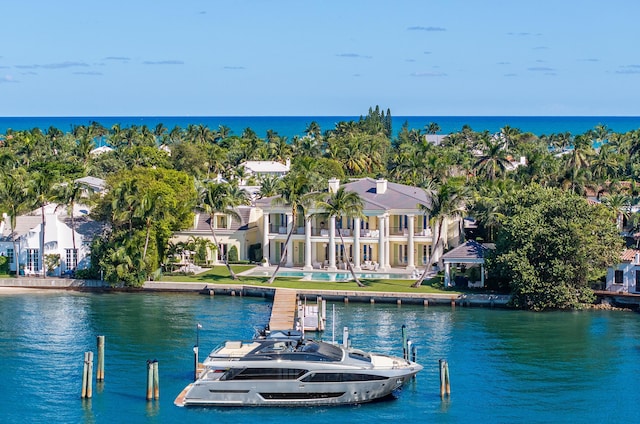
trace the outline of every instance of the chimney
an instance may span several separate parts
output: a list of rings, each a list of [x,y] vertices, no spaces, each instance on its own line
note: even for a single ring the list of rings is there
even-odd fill
[[[525,156],[521,156],[520,159],[520,165],[525,166],[527,165],[527,160]]]
[[[329,186],[329,192],[332,193],[336,193],[338,190],[340,185],[340,181],[336,178],[332,178],[328,180]]]
[[[285,166],[288,172],[290,170],[291,164],[291,160],[292,159],[288,158],[286,160]]]
[[[387,188],[387,180],[385,179],[379,179],[377,180],[376,181],[376,193],[379,194],[383,194],[386,192]]]
[[[634,256],[634,262],[636,265],[640,265],[640,253],[636,252]]]

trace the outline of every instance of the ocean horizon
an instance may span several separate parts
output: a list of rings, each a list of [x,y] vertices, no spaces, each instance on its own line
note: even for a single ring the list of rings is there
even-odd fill
[[[122,127],[141,126],[152,128],[161,123],[170,130],[177,126],[184,129],[191,125],[204,125],[214,130],[222,125],[231,128],[231,135],[241,135],[245,129],[250,128],[260,137],[265,137],[268,130],[274,131],[290,140],[296,136],[303,136],[308,125],[313,121],[317,122],[322,131],[333,129],[338,122],[345,121],[358,120],[361,116],[65,116],[57,117],[0,117],[0,135],[10,130],[16,131],[29,130],[36,128],[43,130],[54,127],[64,132],[70,132],[75,126],[88,125],[95,121],[108,128],[118,124]],[[429,123],[437,123],[440,128],[439,134],[444,135],[460,131],[466,124],[476,131],[488,131],[494,133],[507,126],[540,136],[568,132],[575,135],[584,133],[600,125],[606,126],[610,131],[620,133],[640,129],[640,116],[413,116],[396,116],[392,116],[392,126],[395,137],[405,123],[412,129],[424,130]]]

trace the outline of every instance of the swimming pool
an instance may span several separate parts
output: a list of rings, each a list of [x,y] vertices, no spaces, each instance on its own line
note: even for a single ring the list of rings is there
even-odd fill
[[[347,272],[332,272],[284,270],[278,272],[277,277],[283,277],[300,278],[301,280],[312,281],[349,281],[353,279],[351,273]],[[363,273],[359,272],[355,274],[361,279],[411,279],[411,274],[391,273]],[[257,277],[270,277],[274,270],[264,270],[256,268],[242,275]]]

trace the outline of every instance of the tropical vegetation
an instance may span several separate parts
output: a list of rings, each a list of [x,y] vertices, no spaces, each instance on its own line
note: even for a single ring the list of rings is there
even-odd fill
[[[236,135],[227,127],[209,128],[202,125],[168,128],[161,124],[153,128],[142,125],[104,127],[98,122],[76,126],[66,133],[56,128],[8,131],[0,136],[0,207],[8,216],[8,224],[14,228],[16,216],[55,201],[67,208],[80,201],[73,182],[83,176],[106,178],[108,195],[94,200],[93,217],[107,223],[107,230],[93,242],[90,275],[98,276],[101,271],[110,283],[136,287],[149,278],[160,278],[172,255],[184,248],[170,243],[172,233],[190,226],[195,212],[233,215],[236,207],[246,202],[235,183],[246,176],[239,165],[246,160],[291,160],[291,173],[284,179],[248,177],[248,183],[260,185],[260,197],[280,196],[291,208],[292,215],[308,217],[309,193],[326,191],[328,178],[382,177],[400,183],[421,187],[433,196],[434,203],[423,208],[434,228],[434,241],[441,244],[439,227],[451,217],[472,216],[479,225],[473,237],[480,241],[497,243],[497,255],[491,265],[491,282],[496,289],[513,291],[518,307],[546,309],[571,306],[589,299],[588,292],[574,293],[600,279],[603,268],[615,262],[622,246],[616,237],[610,237],[609,216],[614,227],[633,226],[632,233],[640,233],[640,218],[635,211],[640,198],[640,129],[618,134],[602,124],[582,134],[561,133],[537,136],[506,126],[495,134],[466,126],[434,143],[428,137],[441,132],[437,122],[426,122],[423,128],[391,129],[391,112],[375,106],[357,120],[337,122],[334,128],[322,128],[312,120],[303,133],[290,139],[271,130],[262,137],[249,128]],[[608,235],[600,241],[571,227],[541,227],[555,213],[566,214],[581,222],[589,217]],[[526,238],[524,223],[563,233],[564,240]],[[573,254],[566,268],[579,273],[569,282],[559,279],[559,262],[545,262],[561,252]],[[574,205],[576,209],[564,209],[546,202],[534,203],[526,211],[522,207],[532,198],[541,199],[538,190]],[[314,200],[326,203],[326,213],[347,217],[347,210],[332,211],[328,198]],[[602,202],[602,206],[576,204],[588,195]],[[113,150],[97,155],[90,153],[99,145],[109,145]],[[611,253],[605,257],[592,256],[594,246]],[[542,243],[550,249],[543,255],[533,247]],[[200,245],[200,257],[213,247]],[[235,275],[225,254],[228,274]],[[218,175],[230,183],[216,184]],[[576,250],[575,246],[587,244],[590,249]],[[538,287],[541,297],[530,291]],[[212,225],[212,237],[218,237]]]

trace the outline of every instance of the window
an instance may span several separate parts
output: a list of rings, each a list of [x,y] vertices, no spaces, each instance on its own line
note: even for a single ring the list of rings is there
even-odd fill
[[[77,266],[77,249],[66,249],[65,264],[65,269],[68,270],[75,270]]]
[[[34,272],[40,270],[39,261],[39,249],[27,249],[27,269]]]
[[[400,264],[407,264],[408,262],[408,245],[399,245],[399,251],[398,260]]]
[[[9,265],[14,264],[15,259],[14,256],[14,250],[13,248],[9,248],[8,250],[7,248],[7,258]]]
[[[640,270],[636,270],[635,273],[635,291],[640,291]]]
[[[431,245],[423,245],[422,248],[422,263],[423,265],[427,265],[428,264],[428,260],[431,255]]]
[[[621,270],[615,270],[614,283],[617,284],[623,284],[623,271]]]
[[[238,380],[293,380],[297,379],[308,372],[307,370],[303,369],[281,368],[246,368],[242,369],[236,368],[232,368],[225,373],[220,379],[221,381]]]

